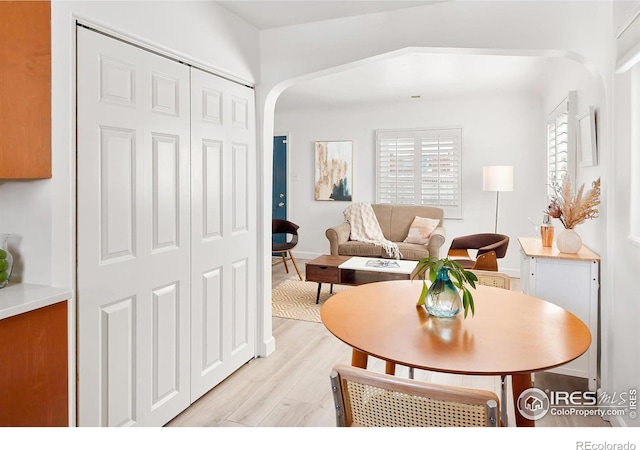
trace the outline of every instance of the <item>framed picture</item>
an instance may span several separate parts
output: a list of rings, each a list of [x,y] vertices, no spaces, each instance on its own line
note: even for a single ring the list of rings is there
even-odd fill
[[[352,201],[353,155],[353,141],[320,141],[315,143],[315,182],[314,186],[315,200],[328,201]]]
[[[596,137],[596,129],[595,108],[591,105],[588,111],[583,114],[577,116],[577,140],[579,164],[581,166],[594,166],[598,164],[597,146]]]

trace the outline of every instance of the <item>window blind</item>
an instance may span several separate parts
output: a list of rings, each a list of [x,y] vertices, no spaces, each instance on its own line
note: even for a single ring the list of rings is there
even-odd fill
[[[461,138],[462,130],[458,128],[445,129],[413,130],[390,130],[377,132],[377,203],[427,205],[441,207],[445,212],[445,217],[454,218],[461,218]]]
[[[566,107],[566,103],[563,103],[561,110],[556,111],[549,120],[547,124],[548,156],[548,195],[554,195],[554,186],[561,185],[568,168],[568,111]]]
[[[561,186],[566,175],[569,172],[574,179],[573,168],[575,165],[575,125],[570,121],[576,118],[572,112],[575,107],[575,92],[571,91],[568,97],[563,100],[548,117],[547,124],[547,193],[549,197],[555,194],[554,186]]]

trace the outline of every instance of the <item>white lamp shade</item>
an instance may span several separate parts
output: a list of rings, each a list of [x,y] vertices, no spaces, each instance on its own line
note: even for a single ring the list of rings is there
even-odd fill
[[[513,191],[513,166],[485,166],[483,169],[483,191]]]

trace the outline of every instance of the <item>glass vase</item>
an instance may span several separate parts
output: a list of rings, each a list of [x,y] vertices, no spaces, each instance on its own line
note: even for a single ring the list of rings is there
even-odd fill
[[[444,318],[448,318],[456,316],[460,312],[462,305],[461,299],[457,289],[454,285],[449,276],[449,269],[445,267],[439,270],[436,278],[427,291],[427,295],[425,301],[425,307],[432,316]]]
[[[11,254],[8,249],[8,244],[9,234],[0,234],[0,288],[4,287],[8,284],[11,273],[13,262],[13,258]]]

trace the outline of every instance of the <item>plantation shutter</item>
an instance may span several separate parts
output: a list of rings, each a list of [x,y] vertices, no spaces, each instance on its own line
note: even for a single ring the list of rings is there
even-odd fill
[[[553,185],[562,185],[562,181],[567,172],[568,142],[568,112],[565,102],[562,106],[563,111],[558,111],[556,115],[549,120],[547,124],[548,154],[548,165],[549,195],[554,194]]]
[[[442,207],[447,218],[461,218],[461,128],[450,129],[377,131],[377,203],[426,205]]]
[[[573,168],[575,164],[575,126],[572,121],[576,116],[570,112],[574,109],[575,101],[575,92],[572,91],[549,116],[547,122],[547,178],[548,182],[547,193],[550,197],[555,194],[554,186],[561,186],[567,173],[571,173],[573,178]]]

